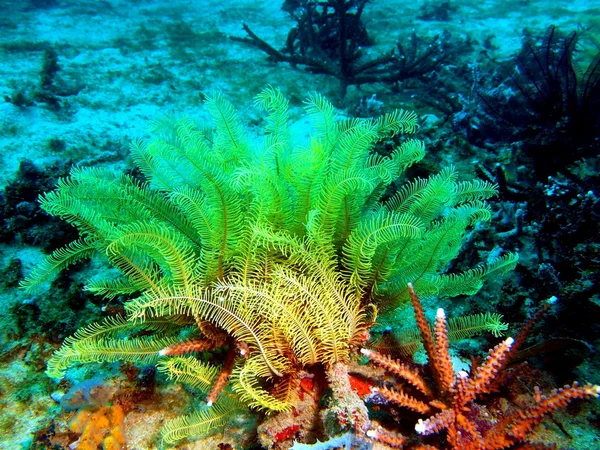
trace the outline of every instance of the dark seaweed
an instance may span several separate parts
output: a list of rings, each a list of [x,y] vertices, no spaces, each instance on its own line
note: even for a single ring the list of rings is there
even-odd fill
[[[533,166],[537,179],[543,181],[581,158],[597,155],[600,130],[600,51],[584,72],[578,71],[575,53],[578,37],[576,31],[564,36],[554,26],[550,26],[542,38],[527,37],[518,55],[513,60],[513,70],[498,88],[480,92],[480,96],[490,113],[503,121],[497,125],[506,128],[507,123],[512,129],[512,133],[502,135],[510,141],[523,141],[522,154]]]
[[[289,31],[286,43],[282,50],[277,50],[253,32],[247,24],[242,25],[248,37],[231,37],[231,39],[259,48],[275,61],[289,63],[294,67],[301,66],[306,72],[332,75],[340,81],[340,97],[344,96],[348,86],[379,82],[394,85],[404,80],[413,78],[422,79],[430,75],[455,58],[461,46],[452,40],[449,32],[445,31],[431,38],[419,38],[414,32],[404,45],[400,43],[388,52],[374,57],[365,57],[361,48],[370,44],[370,37],[361,19],[367,0],[329,0],[325,1],[305,0],[288,3],[285,7],[298,24]]]

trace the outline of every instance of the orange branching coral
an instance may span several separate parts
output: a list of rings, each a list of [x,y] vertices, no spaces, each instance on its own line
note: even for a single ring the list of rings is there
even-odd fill
[[[219,374],[216,379],[211,390],[207,396],[207,406],[212,406],[227,383],[232,372],[236,356],[237,356],[237,350],[233,343],[233,339],[230,339],[230,345],[225,357],[225,360]]]
[[[438,310],[433,335],[425,318],[420,301],[410,284],[409,292],[435,384],[429,387],[420,371],[371,350],[364,349],[360,351],[376,364],[410,383],[423,399],[414,398],[401,390],[384,387],[375,390],[387,401],[422,414],[428,414],[428,418],[418,420],[415,429],[420,435],[430,435],[446,430],[448,448],[456,450],[501,450],[523,442],[532,431],[545,417],[573,400],[600,396],[600,386],[574,384],[552,392],[546,397],[536,388],[533,405],[506,414],[493,425],[481,426],[482,420],[477,417],[478,410],[474,404],[474,400],[497,389],[499,379],[504,380],[502,373],[514,352],[525,340],[525,331],[518,334],[518,342],[508,338],[490,350],[487,360],[479,367],[473,367],[470,374],[464,371],[454,373],[449,352],[447,323],[443,310]],[[368,436],[393,447],[403,448],[407,438],[379,428],[368,431]],[[530,322],[524,327],[527,332],[531,327]],[[418,448],[436,449],[431,446],[422,446]],[[534,316],[538,320],[541,313]]]
[[[120,405],[115,405],[111,406],[104,406],[94,411],[82,409],[70,420],[69,425],[70,430],[81,435],[76,444],[78,450],[97,450],[100,446],[104,450],[121,450],[125,448],[125,439],[123,431],[124,423],[124,411]]]
[[[423,377],[415,370],[406,364],[399,363],[398,361],[393,360],[389,357],[367,349],[361,349],[361,353],[381,367],[394,374],[401,377],[412,385],[425,395],[428,396],[432,396],[432,392]]]
[[[530,432],[549,414],[557,409],[565,406],[573,400],[600,396],[600,386],[587,384],[588,385],[582,386],[575,382],[572,386],[566,386],[561,389],[555,390],[548,396],[543,396],[537,387],[536,389],[535,404],[529,407],[519,410],[513,415],[495,424],[486,434],[483,444],[485,449],[493,450],[506,448],[516,442],[523,441]]]
[[[436,338],[435,345],[435,355],[432,359],[436,361],[435,365],[438,379],[439,388],[444,391],[448,391],[452,387],[454,380],[454,375],[451,358],[449,352],[449,344],[446,326],[446,319],[444,311],[441,308],[437,310],[435,326],[435,334]],[[413,296],[414,290],[410,285],[410,292]]]
[[[392,447],[401,448],[407,442],[407,438],[402,435],[398,433],[393,433],[380,427],[376,429],[368,430],[367,435],[371,438],[388,445]]]
[[[159,355],[164,356],[177,356],[214,349],[215,345],[214,341],[205,339],[196,339],[194,340],[189,340],[171,345],[159,351]]]

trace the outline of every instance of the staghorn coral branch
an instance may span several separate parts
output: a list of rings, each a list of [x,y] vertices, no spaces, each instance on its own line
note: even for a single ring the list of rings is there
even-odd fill
[[[430,328],[428,324],[419,298],[414,289],[412,283],[408,283],[407,285],[416,320],[417,325],[420,331],[425,349],[428,354],[433,354],[434,347],[434,343]]]
[[[390,389],[386,387],[382,387],[380,388],[375,388],[374,391],[380,394],[385,400],[410,409],[414,411],[419,413],[426,414],[431,413],[431,407],[425,403],[414,398],[402,392],[395,389]]]
[[[470,383],[469,375],[467,372],[460,370],[456,375],[455,381],[452,392],[453,394],[453,405],[457,411],[461,409],[468,403],[467,397],[471,395],[470,392],[469,382]]]
[[[519,409],[516,414],[518,420],[515,424],[510,426],[509,436],[518,440],[524,440],[527,434],[544,419],[544,417],[558,409],[563,407],[575,399],[581,399],[593,397],[597,398],[600,394],[600,386],[588,384],[582,387],[576,381],[572,386],[568,386],[554,391],[548,396],[542,396],[540,400],[537,404],[525,409]]]
[[[445,392],[449,390],[453,383],[453,371],[448,349],[447,327],[445,321],[445,316],[441,310],[442,317],[439,318],[440,328],[438,331],[438,319],[436,314],[436,337],[440,342],[434,342],[433,335],[425,317],[421,302],[414,289],[412,283],[407,283],[409,294],[415,315],[415,319],[421,335],[423,345],[438,388]],[[441,343],[441,348],[438,349]]]
[[[423,345],[437,381],[440,378],[436,367],[435,366],[435,346],[430,327],[425,317],[424,311],[421,302],[414,289],[412,283],[408,283],[407,287],[415,315],[415,319],[421,335]]]
[[[471,421],[461,413],[456,413],[455,411],[456,417],[455,424],[448,429],[448,440],[452,447],[458,449],[485,449],[482,445],[483,439],[481,433],[479,432],[475,423]]]
[[[428,435],[436,433],[444,429],[449,427],[455,420],[455,414],[453,410],[449,409],[444,410],[425,420],[419,419],[415,426],[415,430],[422,435]]]
[[[237,348],[232,339],[228,339],[229,347],[226,354],[225,359],[220,372],[217,377],[211,390],[207,396],[207,406],[212,406],[217,399],[220,393],[227,383],[232,372],[236,356],[237,356]]]
[[[537,403],[527,408],[520,409],[515,412],[494,425],[486,434],[483,443],[485,450],[497,450],[506,448],[516,443],[523,441],[532,430],[543,421],[544,418],[556,410],[565,406],[573,400],[594,397],[598,397],[600,393],[600,386],[588,384],[582,387],[578,383],[574,383],[573,386],[566,386],[561,389],[555,390],[548,396],[543,396],[539,395],[539,389],[536,389],[536,395]]]
[[[449,349],[448,332],[446,322],[446,317],[443,309],[439,308],[436,313],[435,332],[436,337],[435,348],[435,354],[432,362],[435,367],[439,378],[438,381],[438,386],[442,392],[447,392],[452,388],[454,381],[454,373],[450,356]]]
[[[404,379],[426,396],[431,397],[433,394],[430,388],[417,370],[409,366],[391,358],[391,357],[372,350],[362,348],[360,352],[373,362],[384,369]]]
[[[515,346],[520,346],[533,326],[549,310],[549,304],[542,306],[524,326],[524,330],[517,335],[518,341],[508,338],[490,350],[485,362],[481,365],[473,364],[470,376],[466,371],[453,372],[448,347],[446,318],[442,308],[437,311],[433,337],[424,315],[421,303],[410,283],[408,288],[417,321],[428,357],[429,368],[434,377],[435,385],[428,384],[417,371],[375,351],[362,348],[361,352],[376,364],[408,381],[426,396],[426,401],[414,399],[401,391],[401,387],[390,389],[383,387],[375,390],[386,400],[425,414],[432,414],[424,409],[423,404],[431,411],[439,411],[425,419],[419,419],[414,430],[421,435],[430,435],[446,430],[446,445],[440,448],[417,443],[416,450],[437,450],[444,448],[455,450],[497,450],[508,449],[538,450],[552,448],[524,442],[532,431],[545,417],[573,400],[600,396],[600,386],[588,384],[582,387],[576,383],[572,386],[566,386],[544,397],[537,387],[533,397],[534,405],[516,411],[499,414],[500,420],[494,423],[474,414],[478,412],[477,405],[471,403],[482,395],[494,391],[506,378],[503,372],[515,351]],[[380,429],[369,431],[370,436],[382,442],[392,433]]]
[[[189,340],[171,345],[160,350],[159,353],[160,356],[177,356],[184,355],[190,353],[199,352],[216,348],[215,342],[211,340],[201,339],[196,339],[194,340]]]
[[[462,406],[471,401],[481,394],[490,392],[490,388],[493,384],[500,371],[504,368],[509,359],[509,356],[514,340],[509,337],[491,350],[484,364],[478,368],[469,381],[464,392],[464,396],[461,400]]]
[[[387,445],[394,448],[403,448],[407,440],[404,436],[398,433],[389,432],[381,427],[379,427],[376,429],[368,430],[366,434],[371,438]]]

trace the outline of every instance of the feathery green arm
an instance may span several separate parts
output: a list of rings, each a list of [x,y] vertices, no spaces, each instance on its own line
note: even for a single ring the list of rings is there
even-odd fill
[[[206,99],[205,106],[212,116],[215,126],[213,150],[221,156],[221,163],[224,168],[231,167],[237,165],[241,162],[247,160],[249,145],[247,141],[247,134],[242,126],[236,111],[232,104],[219,92],[213,92],[206,95]]]
[[[28,291],[32,290],[41,283],[46,282],[55,277],[57,273],[69,266],[78,262],[84,259],[90,258],[98,249],[100,241],[93,237],[85,237],[75,241],[62,248],[56,250],[50,255],[45,258],[20,284],[20,286]]]
[[[251,407],[259,410],[272,411],[287,411],[291,409],[293,405],[288,402],[280,400],[269,394],[260,384],[260,378],[265,378],[269,376],[269,371],[264,369],[264,364],[256,358],[249,358],[244,365],[234,371],[232,375],[232,388],[240,396],[240,400]]]
[[[377,131],[379,140],[388,137],[389,135],[414,133],[418,127],[417,121],[418,117],[416,113],[412,111],[400,110],[395,110],[382,116],[381,116],[374,120],[374,124]]]
[[[191,292],[192,277],[197,260],[196,255],[182,236],[162,224],[154,222],[137,222],[115,231],[112,241],[107,247],[106,252],[109,256],[120,255],[127,251],[136,251],[154,261],[162,270],[164,275],[168,276],[174,287],[182,286],[186,291]]]
[[[305,103],[305,108],[313,123],[314,128],[317,133],[317,139],[322,140],[326,150],[327,159],[331,151],[337,138],[337,129],[333,105],[321,95],[316,93],[310,93]]]
[[[168,379],[178,381],[200,390],[205,393],[209,392],[219,372],[218,367],[209,365],[201,361],[194,357],[172,357],[159,362],[157,366],[158,371],[166,375]]]
[[[174,443],[182,439],[194,436],[200,437],[226,425],[228,421],[233,420],[237,412],[245,411],[245,406],[240,402],[230,396],[221,396],[218,403],[200,410],[192,414],[177,418],[170,421],[166,422],[161,431],[161,436],[163,441],[168,444]]]
[[[370,284],[374,284],[372,268],[372,261],[378,247],[387,243],[397,243],[406,239],[420,239],[426,229],[417,217],[407,214],[400,214],[390,213],[383,210],[367,219],[363,219],[350,235],[344,247],[344,265],[350,272],[350,283],[361,290]]]
[[[264,110],[268,111],[267,124],[265,128],[265,141],[264,145],[265,151],[265,155],[273,156],[275,168],[275,176],[281,176],[283,160],[287,158],[285,152],[290,146],[290,136],[288,126],[288,122],[289,116],[288,112],[289,102],[278,88],[268,87],[255,97],[255,105]]]
[[[66,339],[60,348],[48,362],[46,372],[50,377],[58,379],[63,378],[67,369],[76,363],[99,362],[103,361],[112,362],[122,360],[150,363],[158,361],[158,353],[161,349],[178,342],[178,337],[154,338],[137,338],[125,340],[116,337],[121,333],[125,333],[140,328],[136,324],[126,321],[123,317],[107,318],[101,322],[92,324],[78,331],[72,336]]]

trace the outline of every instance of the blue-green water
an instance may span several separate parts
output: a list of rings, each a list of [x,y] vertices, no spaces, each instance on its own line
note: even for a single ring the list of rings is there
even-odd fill
[[[370,438],[379,427],[411,439],[440,449],[459,448],[444,430],[423,439],[414,430],[416,422],[442,410],[419,413],[392,403],[368,390],[386,382],[428,403],[433,397],[448,406],[456,398],[441,389],[430,367],[419,366],[435,393],[425,396],[368,363],[360,348],[385,349],[406,363],[425,364],[425,351],[405,343],[419,340],[404,285],[414,281],[430,323],[441,306],[449,318],[498,313],[508,326],[501,337],[493,325],[459,335],[449,345],[454,372],[471,370],[471,356],[485,360],[486,352],[517,331],[548,298],[557,298],[503,371],[509,374],[498,392],[481,394],[466,406],[465,415],[484,438],[492,425],[535,404],[534,386],[546,393],[573,382],[598,384],[598,272],[600,48],[600,1],[391,1],[321,2],[112,1],[25,0],[1,2],[0,28],[0,145],[1,276],[0,449],[116,448],[288,448],[333,439],[320,447],[391,448]],[[260,325],[248,325],[248,336],[237,326],[188,310],[165,314],[165,322],[146,328],[111,331],[106,337],[122,344],[151,336],[170,340],[167,345],[197,340],[199,323],[212,344],[188,354],[211,369],[208,386],[168,379],[164,355],[142,358],[75,355],[64,375],[50,378],[46,366],[66,338],[95,322],[125,319],[129,301],[143,294],[142,284],[130,283],[111,299],[89,292],[95,281],[118,278],[117,267],[142,267],[141,272],[174,288],[180,281],[155,240],[132,256],[132,266],[111,258],[111,233],[137,221],[174,226],[196,245],[192,282],[211,292],[240,275],[240,257],[249,242],[256,242],[254,270],[246,283],[263,288],[264,301],[246,309],[257,323],[267,324],[279,347],[260,351]],[[302,330],[316,342],[327,341],[324,320],[327,308],[295,294],[280,294],[284,305],[303,303],[295,318],[307,328],[286,328],[266,293],[279,266],[324,285],[329,275],[301,256],[298,260],[257,231],[253,239],[246,229],[253,220],[295,237],[313,254],[325,253],[344,289],[356,289],[357,274],[369,273],[376,281],[359,286],[356,318],[334,301],[335,337],[346,346],[336,358],[318,350],[312,359],[294,347]],[[531,441],[577,449],[598,449],[598,400],[579,400],[549,416],[527,436]],[[182,440],[164,441],[164,423],[206,408],[206,396],[229,349],[238,348],[233,378],[212,408],[227,408],[227,401],[242,401],[226,418]],[[66,270],[43,273],[35,290],[19,287],[49,253],[85,236],[103,236]],[[48,213],[40,208],[39,195],[52,190],[76,166],[103,180],[93,189],[72,191],[85,207],[72,217],[70,193]],[[258,411],[235,389],[245,366],[263,393],[288,401],[287,413]],[[107,191],[122,173],[149,187],[171,207],[136,206],[131,190]],[[453,289],[425,280],[492,268],[507,254],[518,254],[518,261]],[[452,239],[426,240],[468,206],[472,216]],[[383,127],[372,119],[399,110],[415,112],[415,127]],[[214,192],[194,179],[196,169],[219,170],[211,189],[228,191],[221,206],[211,203]],[[288,362],[266,374],[245,362],[271,351]],[[274,116],[265,97],[255,99],[269,85],[289,101],[285,115]],[[353,275],[349,239],[376,229],[356,254],[370,261]],[[349,371],[352,390],[339,400],[333,361]],[[194,120],[196,141],[185,141],[180,122],[168,141],[173,117]],[[220,123],[210,105],[218,91],[236,113],[225,112]],[[195,206],[180,210],[173,206],[185,188],[196,189]],[[131,152],[132,144],[159,139],[155,153]],[[392,222],[386,212],[413,214],[422,222]],[[338,225],[326,225],[327,199],[337,206]],[[239,221],[227,224],[229,239],[217,230],[232,207]],[[245,143],[239,148],[218,141],[231,124],[233,141]],[[310,108],[330,111],[317,97],[331,102],[331,124]],[[435,206],[407,207],[412,198],[430,198]],[[322,249],[316,229],[330,237],[330,253]],[[315,301],[327,305],[329,295],[312,286]],[[407,236],[416,239],[406,254],[397,250]],[[172,148],[194,148],[193,157],[174,155]],[[413,138],[412,156],[397,156]],[[349,337],[340,331],[351,316]],[[349,169],[360,162],[360,177]],[[423,234],[412,236],[408,223]]]

